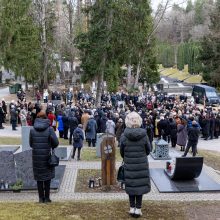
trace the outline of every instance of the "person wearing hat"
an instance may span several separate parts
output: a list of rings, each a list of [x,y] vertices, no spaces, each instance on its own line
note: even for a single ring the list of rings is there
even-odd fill
[[[197,147],[200,131],[200,130],[196,121],[194,121],[196,120],[192,121],[192,127],[188,129],[188,141],[187,146],[183,155],[182,156],[182,157],[186,157],[187,154],[190,148],[191,147],[192,147],[193,157],[195,157],[197,152]]]
[[[140,128],[142,124],[142,119],[139,114],[135,112],[132,112],[127,115],[125,120],[126,128],[121,138],[120,143],[120,153],[124,161],[125,167],[124,175],[125,177],[125,190],[129,197],[130,205],[130,209],[129,214],[134,217],[140,217],[142,214],[141,210],[142,204],[142,199],[144,194],[148,193],[151,189],[149,167],[147,155],[149,155],[151,147],[149,141],[147,134],[145,129]]]

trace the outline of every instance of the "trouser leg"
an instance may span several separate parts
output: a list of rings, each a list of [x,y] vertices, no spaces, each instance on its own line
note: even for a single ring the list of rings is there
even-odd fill
[[[73,150],[72,158],[74,158],[75,157],[76,147],[74,147]]]
[[[92,139],[92,144],[94,148],[96,144],[96,139]]]
[[[192,145],[190,141],[188,141],[187,146],[184,153],[184,156],[186,156],[189,150]]]
[[[68,128],[64,128],[64,139],[68,139]]]
[[[192,143],[192,148],[193,156],[196,156],[197,152],[197,143]]]
[[[136,198],[136,207],[137,209],[141,209],[142,205],[142,200],[143,196],[141,195],[137,195]]]
[[[50,186],[51,180],[46,180],[48,181],[44,181],[44,187],[45,195],[45,199],[49,199],[50,197]]]
[[[59,137],[62,138],[63,138],[63,131],[59,131]]]
[[[92,139],[88,139],[88,146],[91,147],[91,145]]]
[[[131,208],[135,208],[135,196],[133,195],[129,195],[129,199],[130,205]]]
[[[70,130],[69,143],[70,144],[72,144],[72,142],[73,130]]]
[[[44,185],[43,181],[37,181],[37,185],[39,197],[39,199],[44,199],[45,198],[44,191]]]
[[[78,148],[78,154],[77,159],[80,159],[81,149],[82,148]]]

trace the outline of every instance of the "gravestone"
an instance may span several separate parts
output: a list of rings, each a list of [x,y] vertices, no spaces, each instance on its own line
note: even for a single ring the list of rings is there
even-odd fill
[[[29,139],[30,131],[32,128],[32,126],[23,126],[21,127],[22,131],[22,151],[30,150],[31,149],[29,143]]]
[[[68,155],[67,151],[67,147],[57,147],[59,148],[55,148],[55,152],[56,156],[58,156],[60,160],[69,160],[69,156],[71,155]]]
[[[1,152],[0,153],[0,180],[4,180],[2,181],[7,182],[10,184],[12,184],[16,182],[15,164],[14,163],[14,156],[12,151],[3,151]]]
[[[116,137],[112,134],[103,133],[99,133],[97,134],[96,149],[96,156],[100,158],[101,156],[101,144],[104,138],[109,137]]]
[[[17,179],[21,179],[23,183],[23,189],[26,190],[36,190],[37,188],[37,183],[34,179],[33,169],[32,162],[32,150],[28,150],[17,154],[15,154],[15,162],[16,166],[15,167]],[[55,168],[55,178],[51,180],[51,189],[57,190],[60,186],[61,185],[65,170],[66,165],[61,165]]]
[[[17,146],[1,146],[0,148],[0,152],[5,151],[10,151],[14,153],[21,147]]]
[[[14,159],[15,157],[15,162],[16,166],[15,167],[17,179],[21,179],[24,187],[32,187],[36,186],[36,182],[34,179],[32,161],[32,150],[27,150],[20,153],[15,154]]]
[[[102,170],[102,184],[108,186],[117,184],[116,183],[116,177],[115,158],[115,138],[113,137],[105,137],[102,142],[101,145],[101,152]]]

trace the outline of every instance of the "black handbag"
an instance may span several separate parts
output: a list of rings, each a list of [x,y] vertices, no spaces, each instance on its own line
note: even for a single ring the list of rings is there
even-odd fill
[[[124,162],[122,162],[122,163],[118,170],[117,179],[118,182],[125,182],[125,177],[124,172],[125,168],[124,165],[125,167]]]
[[[52,147],[51,149],[50,156],[49,155],[48,165],[51,167],[55,167],[59,165],[59,157],[56,156],[55,151]],[[49,142],[51,148],[52,146],[51,145],[51,141],[50,130],[49,128]]]
[[[49,166],[54,167],[58,166],[59,164],[59,157],[56,156],[54,148],[53,150],[52,148],[51,152],[48,162]]]

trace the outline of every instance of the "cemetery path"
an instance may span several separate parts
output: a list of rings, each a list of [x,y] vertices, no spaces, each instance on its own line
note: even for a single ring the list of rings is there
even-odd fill
[[[200,138],[198,144],[198,150],[200,149],[204,150],[208,150],[220,152],[220,139],[215,139],[206,141]],[[17,127],[17,131],[12,131],[12,128],[8,124],[3,126],[6,128],[2,130],[0,130],[0,146],[1,144],[1,137],[21,137],[21,127],[19,126]],[[179,147],[175,148],[179,150]],[[57,134],[58,136],[58,133]]]
[[[128,200],[126,193],[78,193],[74,192],[76,183],[77,175],[79,169],[101,169],[101,162],[89,162],[72,160],[67,162],[61,162],[62,165],[66,165],[66,168],[62,183],[59,192],[51,192],[51,199],[54,201],[62,201],[85,200]],[[152,183],[152,191],[144,196],[144,200],[165,201],[220,201],[220,193],[213,192],[209,193],[159,193],[159,192],[153,182]],[[38,196],[36,190],[35,192],[7,193],[0,193],[0,202],[38,202]],[[220,183],[220,176],[211,168],[204,165],[204,168],[215,181]],[[150,168],[160,168],[165,166],[165,161],[150,161]],[[117,163],[117,168],[121,164]]]

